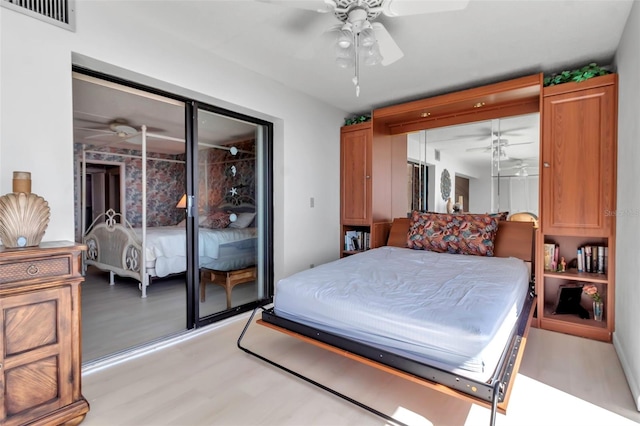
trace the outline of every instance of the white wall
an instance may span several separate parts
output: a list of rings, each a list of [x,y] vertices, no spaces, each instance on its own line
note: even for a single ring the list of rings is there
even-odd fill
[[[32,173],[33,191],[47,200],[51,208],[51,219],[44,241],[73,240],[73,183],[71,66],[75,61],[128,79],[274,122],[274,267],[276,279],[320,263],[338,258],[339,218],[339,130],[346,113],[287,88],[258,74],[176,40],[151,27],[142,27],[137,14],[127,13],[127,2],[100,1],[76,2],[77,32],[71,32],[0,7],[0,194],[11,192],[13,170],[26,170]],[[310,197],[315,197],[315,208],[310,208]]]
[[[640,49],[638,43],[640,39],[640,3],[634,3],[615,58],[615,64],[619,73],[618,152],[616,257],[616,310],[614,343],[639,411],[640,409],[640,332],[638,328],[640,324],[640,266],[637,243],[640,226],[640,169],[637,164],[640,159],[640,125]]]

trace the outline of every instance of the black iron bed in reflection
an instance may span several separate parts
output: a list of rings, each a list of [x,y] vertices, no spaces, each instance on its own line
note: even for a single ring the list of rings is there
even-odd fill
[[[477,372],[460,367],[464,362],[448,364],[447,357],[426,348],[427,356],[415,354],[412,342],[396,347],[382,343],[364,333],[354,334],[351,323],[345,327],[344,332],[329,319],[325,323],[321,318],[289,315],[282,301],[283,308],[279,309],[277,286],[273,309],[263,308],[259,324],[403,378],[491,409],[490,424],[495,425],[496,412],[505,414],[513,384],[524,350],[528,332],[535,306],[535,297],[531,282],[530,268],[526,270],[526,288],[513,300],[514,306],[504,310],[511,319],[502,318],[491,328],[503,331],[494,333],[501,336],[487,353],[495,356],[487,355],[486,360],[473,360],[469,364],[479,365]],[[382,275],[381,281],[393,282],[396,271],[385,277],[386,266],[385,259],[389,258],[389,266],[393,261],[393,255],[409,256],[407,265],[416,262],[417,251],[406,248],[410,218],[394,219],[387,247],[372,250],[368,253],[339,260],[326,265],[325,269],[334,267],[339,271],[358,269],[356,264],[363,263],[362,269],[368,271],[380,266],[372,275]],[[533,252],[534,228],[532,223],[501,221],[495,237],[494,254],[497,262],[505,259],[514,264],[533,262]],[[259,308],[255,309],[238,340],[238,347],[247,353],[298,377],[375,414],[395,424],[404,424],[390,416],[286,367],[242,345],[244,336],[251,325]],[[432,255],[448,256],[464,263],[477,256],[468,256],[431,253],[428,263],[434,263]],[[293,276],[298,280],[313,279],[310,270]],[[478,290],[465,287],[457,302]],[[360,315],[350,321],[365,323],[367,319],[365,311],[363,320]],[[483,277],[484,272],[469,269],[469,274]],[[338,311],[329,308],[329,316],[334,317]],[[460,272],[454,271],[459,276],[467,266],[461,266]],[[334,294],[338,291],[334,288],[327,291]],[[337,306],[341,304],[334,299],[332,303]],[[517,311],[515,318],[512,314],[513,308]],[[368,304],[378,303],[374,298]],[[327,309],[327,304],[318,310]],[[312,305],[308,311],[316,309]],[[361,272],[368,278],[367,272]],[[414,310],[422,309],[418,305]],[[408,319],[408,326],[413,319]]]

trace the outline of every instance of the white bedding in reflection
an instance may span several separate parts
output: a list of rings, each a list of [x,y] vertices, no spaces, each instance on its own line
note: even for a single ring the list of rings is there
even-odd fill
[[[363,342],[475,379],[486,381],[493,372],[521,310],[528,291],[528,268],[521,259],[456,255],[391,247],[382,247],[351,256],[295,274],[278,282],[274,302],[275,312],[280,316]]]
[[[145,254],[145,262],[148,269],[153,268],[153,276],[162,277],[175,273],[185,272],[186,268],[186,229],[182,226],[147,227],[146,233]],[[235,264],[246,264],[246,260],[237,257],[222,264],[221,253],[221,247],[232,244],[243,250],[246,257],[250,251],[255,254],[255,239],[257,235],[257,228],[234,228],[212,229],[200,227],[198,242],[200,264],[205,267],[216,261],[221,265],[231,266]],[[142,229],[137,227],[135,231],[138,238],[142,241]]]

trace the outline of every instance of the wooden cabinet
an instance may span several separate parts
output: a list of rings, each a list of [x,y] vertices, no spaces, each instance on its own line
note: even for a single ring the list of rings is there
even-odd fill
[[[392,194],[406,194],[406,136],[381,136],[375,137],[371,121],[343,127],[341,131],[341,232],[340,248],[342,256],[355,253],[345,247],[345,235],[348,230],[369,234],[369,249],[385,245],[393,217],[396,212],[393,208],[394,204],[404,207],[407,203],[394,203]]]
[[[90,406],[81,394],[81,367],[80,322],[81,318],[80,283],[84,280],[80,273],[81,255],[84,246],[68,242],[49,242],[33,248],[11,249],[0,246],[0,391],[0,425],[50,425],[59,424],[74,425],[82,422]]]
[[[369,225],[371,217],[371,179],[372,167],[371,163],[372,155],[372,134],[370,122],[342,128],[341,133],[341,223],[352,225]]]
[[[543,328],[610,342],[614,328],[615,308],[614,304],[616,176],[617,136],[617,74],[611,74],[579,83],[569,83],[545,88],[543,92],[542,113],[541,174],[541,230],[538,242],[537,272],[539,301],[538,310],[539,325]],[[608,248],[608,266],[604,274],[580,272],[571,267],[565,272],[546,271],[544,267],[544,243],[558,243],[561,255],[569,262],[577,257],[577,249],[584,246],[604,246]],[[591,319],[582,319],[572,314],[558,315],[553,313],[557,300],[559,286],[568,284],[596,284],[605,304],[603,321],[593,321],[592,302],[588,295],[582,294],[581,305],[589,311]]]

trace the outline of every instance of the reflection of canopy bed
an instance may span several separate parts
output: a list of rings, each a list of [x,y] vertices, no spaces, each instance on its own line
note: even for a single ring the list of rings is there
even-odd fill
[[[167,226],[147,227],[146,190],[147,185],[146,176],[146,127],[142,127],[142,185],[142,214],[141,227],[134,229],[123,215],[111,209],[97,217],[83,234],[83,241],[87,246],[85,263],[110,272],[110,284],[113,285],[115,275],[137,279],[143,298],[146,297],[146,289],[152,277],[164,277],[174,274],[185,272],[187,268],[187,234],[184,221],[177,225]],[[226,223],[220,226],[218,219],[213,220],[205,216],[199,218],[198,235],[199,267],[217,271],[230,271],[247,268],[256,264],[256,247],[257,229],[250,226],[255,215],[255,206],[252,198],[244,196],[233,196],[229,201],[217,206],[215,210],[226,215]],[[85,203],[85,152],[83,149],[82,192],[82,203]],[[160,135],[153,137],[167,138]],[[83,215],[86,209],[82,206]],[[228,227],[229,222],[234,222]],[[81,223],[85,223],[83,217]]]
[[[496,411],[505,413],[512,384],[518,369],[535,303],[529,286],[532,255],[533,228],[531,223],[499,221],[496,225],[494,256],[474,256],[408,249],[410,218],[394,220],[387,246],[340,259],[281,280],[276,287],[273,308],[264,310],[258,323],[328,350],[446,393],[491,408],[491,425],[495,422]],[[238,340],[238,346],[244,351],[397,424],[397,420],[287,368],[242,346],[242,340],[253,319],[255,310]]]
[[[114,285],[114,275],[129,277],[136,279],[142,292],[142,297],[146,297],[146,288],[151,277],[162,277],[186,271],[187,260],[186,253],[186,228],[179,225],[173,226],[151,227],[146,229],[146,244],[141,243],[142,229],[133,227],[118,213],[110,209],[96,219],[84,236],[84,243],[88,246],[85,263],[110,272],[110,284]],[[199,260],[199,267],[220,271],[228,271],[246,268],[256,264],[256,227],[212,229],[199,226],[198,236]],[[144,253],[144,269],[142,254]]]

